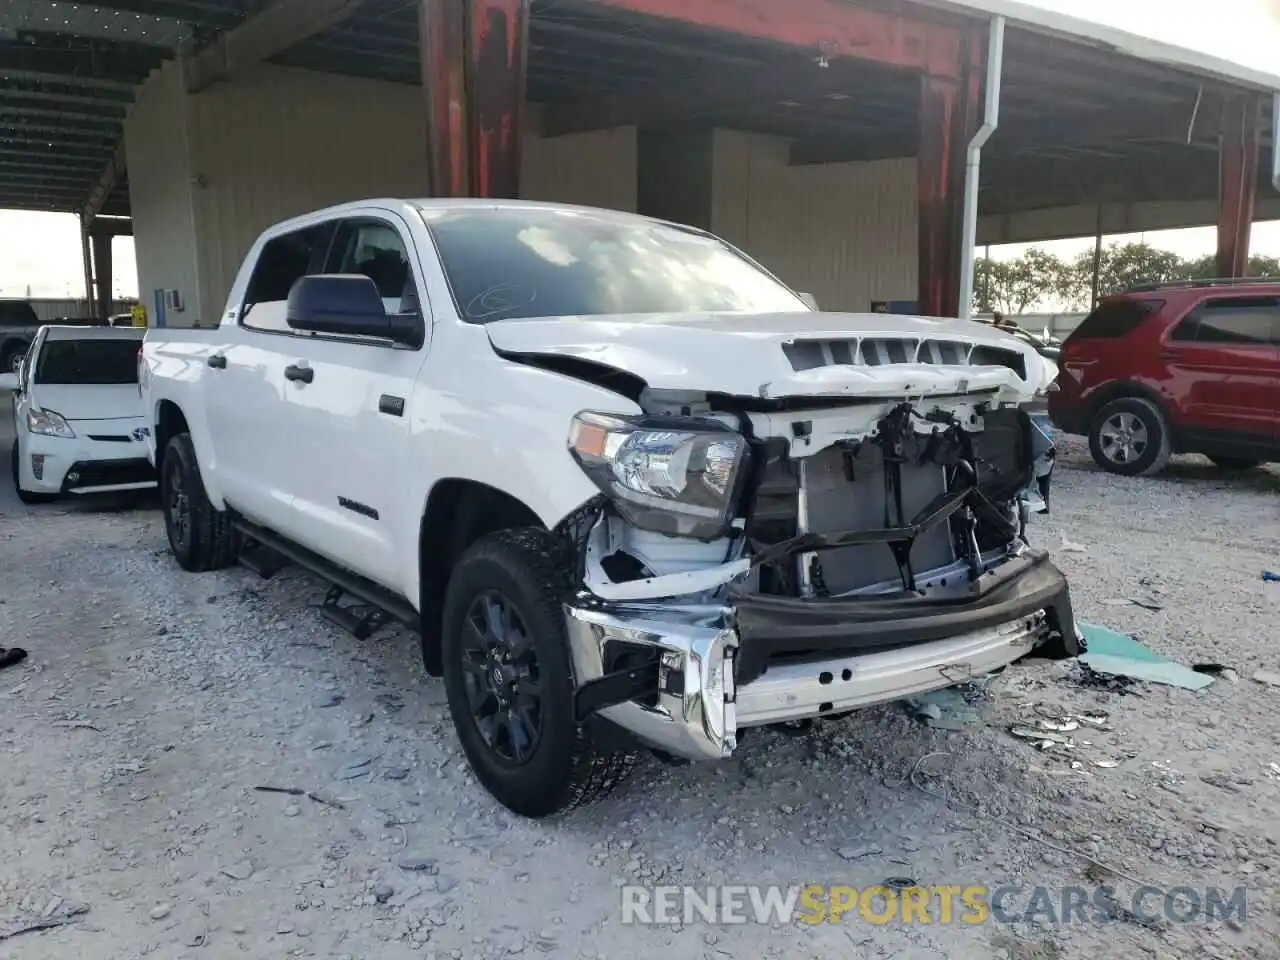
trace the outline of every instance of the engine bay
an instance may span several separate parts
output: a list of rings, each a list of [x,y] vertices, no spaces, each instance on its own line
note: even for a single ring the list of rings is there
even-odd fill
[[[731,520],[720,537],[677,536],[637,524],[606,500],[583,538],[583,586],[602,599],[624,601],[677,598],[684,602],[722,602],[729,594],[818,599],[866,596],[910,596],[971,582],[1023,544],[1029,511],[1023,494],[1036,480],[1035,429],[1024,409],[973,396],[859,403],[794,409],[743,409],[686,396],[652,406],[668,425],[674,416],[721,424],[748,441]]]

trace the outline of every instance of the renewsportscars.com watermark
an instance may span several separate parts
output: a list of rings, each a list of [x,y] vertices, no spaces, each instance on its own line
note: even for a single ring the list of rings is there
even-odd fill
[[[873,924],[976,925],[987,923],[1100,924],[1122,920],[1153,924],[1169,922],[1184,924],[1222,920],[1244,923],[1247,914],[1246,889],[1140,887],[1127,899],[1109,886],[1048,888],[1005,885],[870,886],[860,889],[846,885],[809,885],[795,886],[625,886],[621,888],[622,923],[648,925],[696,924],[759,924],[770,925],[860,922]]]

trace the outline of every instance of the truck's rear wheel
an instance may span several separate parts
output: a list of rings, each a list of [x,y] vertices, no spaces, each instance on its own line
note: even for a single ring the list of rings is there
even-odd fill
[[[224,568],[236,562],[239,546],[239,538],[226,513],[216,509],[208,499],[200,474],[193,443],[188,432],[173,437],[165,448],[160,466],[160,491],[167,535],[173,554],[182,568],[192,572],[200,572]]]
[[[562,604],[568,580],[553,558],[558,554],[550,534],[536,529],[499,531],[468,548],[451,575],[445,601],[442,644],[444,679],[451,715],[467,759],[480,782],[506,807],[526,817],[541,817],[568,810],[606,794],[625,778],[634,763],[633,755],[597,752],[574,716],[572,677]]]

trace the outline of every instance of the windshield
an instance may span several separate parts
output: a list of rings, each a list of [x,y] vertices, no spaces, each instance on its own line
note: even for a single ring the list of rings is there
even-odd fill
[[[141,343],[137,340],[58,340],[46,342],[40,352],[34,376],[34,383],[56,385],[113,385],[136,384],[138,380],[137,358]]]
[[[422,212],[433,236],[460,316],[471,323],[538,317],[565,317],[627,314],[733,312],[805,312],[809,309],[798,296],[750,261],[713,236],[659,223],[579,210],[483,207]]]

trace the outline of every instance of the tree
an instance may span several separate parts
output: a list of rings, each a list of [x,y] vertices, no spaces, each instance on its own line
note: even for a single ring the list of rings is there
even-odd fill
[[[1210,254],[1185,262],[1185,279],[1213,279],[1219,276],[1215,254]],[[1247,277],[1280,277],[1280,258],[1257,255],[1249,257],[1246,273]]]
[[[1030,307],[1048,298],[1060,296],[1070,274],[1069,268],[1057,257],[1039,248],[1031,247],[1022,257],[1006,260],[979,259],[975,264],[974,305],[979,313],[1001,312],[1008,314],[1022,314]]]
[[[1176,253],[1159,249],[1145,243],[1110,244],[1102,249],[1098,264],[1098,293],[1102,295],[1121,291],[1138,285],[1169,282],[1186,278],[1186,264]],[[1077,278],[1077,302],[1082,291],[1091,289],[1094,266],[1094,253],[1085,252],[1077,256],[1072,266]]]
[[[975,262],[974,307],[977,313],[1023,314],[1032,307],[1050,302],[1057,308],[1072,310],[1088,308],[1093,288],[1094,252],[1083,252],[1068,263],[1040,248],[1031,247],[1019,258],[1004,260],[980,259]],[[1185,261],[1175,253],[1142,243],[1113,244],[1101,249],[1098,267],[1098,294],[1103,295],[1128,289],[1136,285],[1216,278],[1218,274],[1215,255],[1208,255]],[[1251,277],[1280,277],[1280,258],[1256,255],[1250,258],[1246,275]]]

